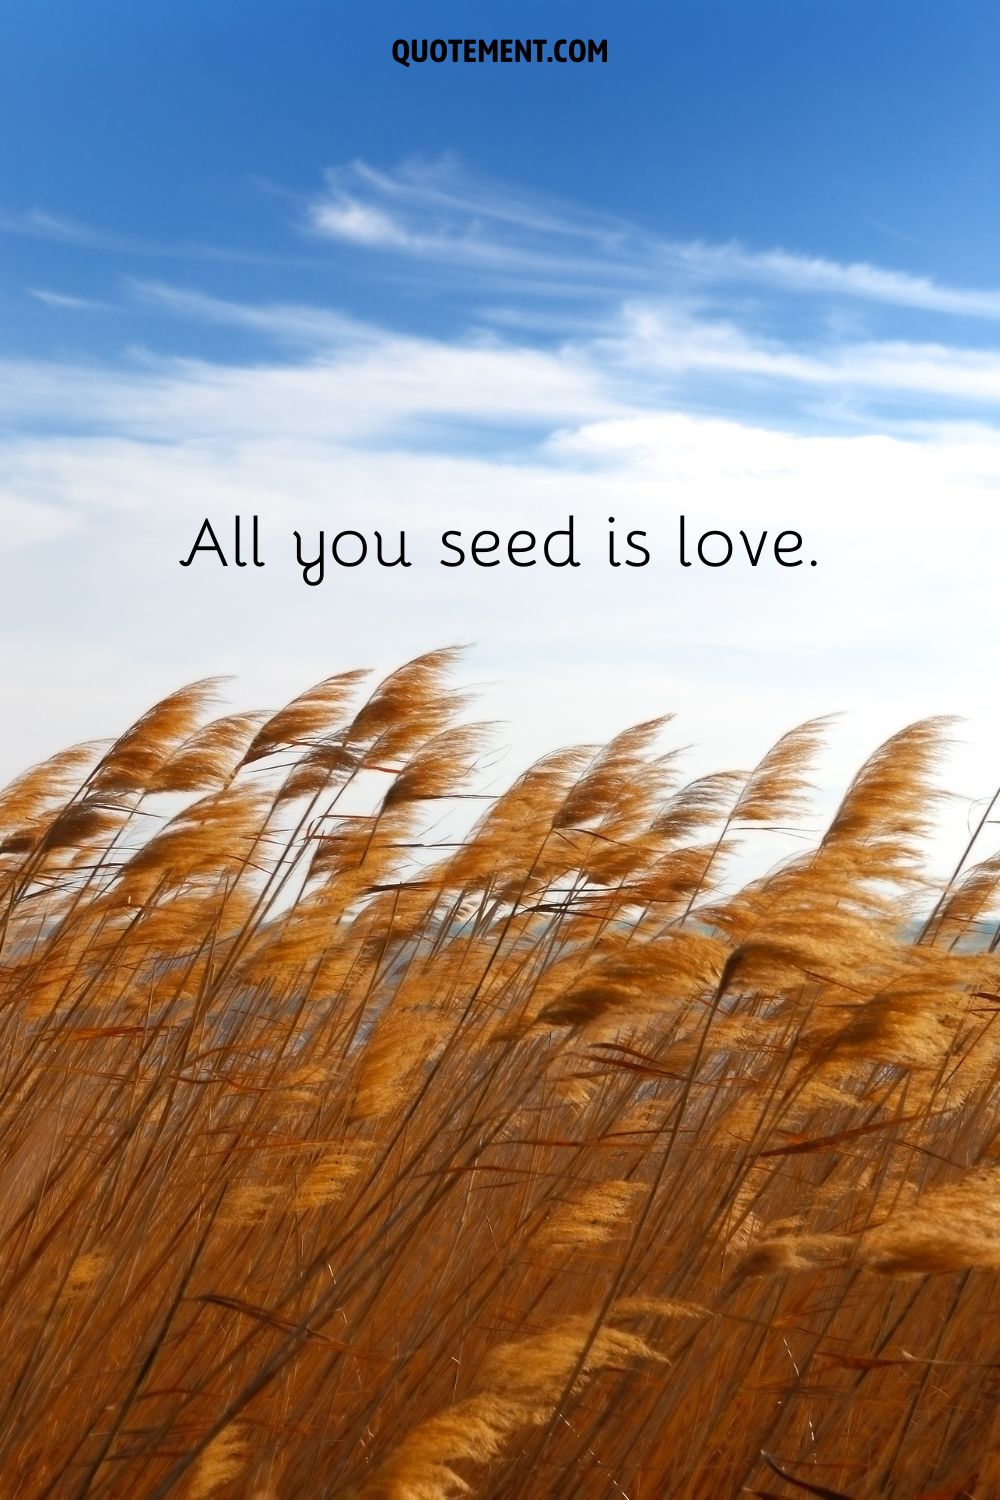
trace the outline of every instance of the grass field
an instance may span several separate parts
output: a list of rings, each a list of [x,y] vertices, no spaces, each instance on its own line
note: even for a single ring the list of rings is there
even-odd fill
[[[0,1320],[0,1495],[19,1498],[219,1496],[437,1500],[468,1492],[510,1500],[725,1500],[725,1496],[994,1497],[1000,1494],[996,1273],[1000,1265],[1000,963],[990,939],[1000,860],[983,856],[986,819],[949,884],[932,886],[924,872],[944,723],[905,728],[862,766],[825,830],[791,860],[734,890],[760,829],[815,826],[808,786],[825,723],[793,729],[754,770],[684,781],[667,724],[642,724],[607,745],[555,752],[490,800],[473,800],[491,731],[471,725],[450,652],[417,659],[371,689],[357,673],[328,679],[277,713],[212,717],[213,687],[198,683],[157,705],[114,743],[75,748],[28,772],[0,795]]]

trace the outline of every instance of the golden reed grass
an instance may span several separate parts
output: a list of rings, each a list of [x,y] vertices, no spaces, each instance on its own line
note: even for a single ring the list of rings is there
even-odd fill
[[[988,936],[1000,865],[969,848],[945,889],[931,889],[922,865],[944,723],[920,723],[893,737],[860,770],[822,837],[774,871],[733,891],[726,872],[757,829],[802,823],[823,722],[793,730],[754,771],[683,781],[677,755],[658,753],[664,723],[639,724],[601,749],[572,749],[542,759],[497,797],[470,804],[488,732],[466,724],[449,651],[411,661],[365,696],[360,673],[331,677],[276,713],[210,717],[213,684],[197,683],[157,705],[111,745],[77,747],[24,774],[0,795],[0,1350],[0,1494],[25,1500],[183,1496],[435,1500],[470,1492],[506,1500],[758,1496],[1000,1496],[995,1278],[1000,1265],[1000,958]]]

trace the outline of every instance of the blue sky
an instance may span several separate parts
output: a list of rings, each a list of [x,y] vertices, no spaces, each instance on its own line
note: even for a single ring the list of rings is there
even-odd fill
[[[356,661],[388,666],[421,647],[471,640],[471,671],[525,752],[675,708],[711,759],[744,759],[807,714],[852,709],[843,760],[917,713],[956,710],[974,721],[967,783],[986,786],[1000,722],[983,688],[995,626],[1000,379],[999,13],[993,5],[808,0],[676,0],[654,5],[505,5],[497,22],[486,7],[231,3],[36,0],[6,16],[0,82],[0,648],[5,706],[25,727],[19,762],[73,738],[102,733],[184,679],[222,670],[240,679],[239,700],[280,701],[311,680]],[[578,576],[440,573],[433,543],[447,525],[557,525],[576,514],[586,561]],[[668,565],[677,511],[710,525],[800,528],[819,563],[812,575],[682,574]],[[607,65],[396,65],[394,36],[607,36]],[[405,578],[360,571],[305,589],[287,555],[290,532],[405,525],[419,558]],[[178,565],[203,519],[242,509],[262,515],[271,565],[256,575]],[[601,566],[602,528],[611,513],[648,528],[656,566],[623,581]]]
[[[411,153],[432,161],[456,151],[474,176],[600,211],[670,240],[728,242],[901,268],[966,287],[992,282],[1000,203],[995,144],[1000,137],[1000,97],[995,74],[1000,18],[993,4],[840,0],[674,0],[668,4],[503,6],[503,26],[464,5],[351,7],[313,0],[133,5],[127,0],[38,0],[7,15],[0,64],[0,138],[5,140],[0,214],[36,235],[4,244],[3,309],[8,341],[19,349],[65,349],[74,331],[23,292],[37,280],[69,295],[119,301],[123,275],[191,281],[216,294],[332,301],[423,329],[455,327],[454,299],[336,255],[296,231],[325,169],[360,159],[388,170]],[[473,33],[608,36],[607,66],[396,66],[388,48],[394,35],[463,35]],[[126,338],[167,342],[170,332],[134,307],[107,328],[90,326],[75,337],[102,352]],[[89,230],[93,243],[64,241],[44,216]]]

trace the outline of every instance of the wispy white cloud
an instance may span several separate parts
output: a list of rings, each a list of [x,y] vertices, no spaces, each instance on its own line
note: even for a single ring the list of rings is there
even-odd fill
[[[814,342],[807,350],[745,331],[729,320],[695,317],[668,306],[637,302],[626,307],[621,334],[601,342],[623,365],[679,376],[695,374],[713,376],[718,380],[750,378],[783,387],[818,387],[869,396],[934,397],[992,407],[1000,405],[1000,351],[969,349],[959,345],[905,340],[841,340],[834,343]]]
[[[255,247],[224,245],[145,238],[128,233],[120,233],[38,208],[15,212],[0,207],[0,235],[47,241],[65,246],[68,251],[90,252],[97,255],[110,254],[127,259],[205,262],[215,262],[264,267],[296,267],[307,263],[301,254],[265,252]]]
[[[926,312],[1000,321],[1000,288],[964,288],[945,285],[929,277],[861,262],[844,263],[779,247],[758,250],[733,242],[719,244],[673,239],[610,217],[550,206],[505,188],[470,184],[452,159],[434,163],[407,163],[394,172],[379,171],[360,161],[328,172],[324,191],[308,207],[308,226],[316,233],[347,244],[500,273],[534,272],[541,277],[576,276],[589,288],[603,279],[609,291],[639,286],[651,292],[744,283],[780,291],[851,299]]]
[[[518,327],[538,333],[538,320],[529,314],[494,323],[494,331],[451,341],[451,354],[467,366],[468,380],[458,398],[449,388],[444,400],[457,399],[461,411],[493,409],[501,420],[510,414],[512,392],[490,375],[513,357],[546,371],[550,398],[570,383],[573,402],[583,400],[583,382],[588,389],[587,410],[597,395],[609,406],[621,401],[627,381],[629,402],[654,406],[666,400],[684,406],[684,378],[713,381],[714,401],[721,409],[739,387],[784,393],[782,410],[786,421],[812,392],[836,392],[857,399],[856,418],[862,420],[865,402],[876,398],[955,401],[989,409],[1000,405],[1000,351],[967,348],[955,343],[839,337],[815,339],[806,347],[740,327],[734,320],[693,311],[688,301],[635,299],[596,318],[549,322],[547,346],[530,350]],[[436,409],[439,342],[400,335],[326,308],[297,304],[244,304],[161,283],[130,282],[133,295],[173,316],[242,328],[276,342],[305,348],[330,368],[345,372],[352,389],[366,389],[370,362],[390,354],[394,377],[385,384],[386,397],[399,386],[403,369],[415,371],[428,409]],[[702,407],[711,398],[702,385],[688,395]],[[355,413],[356,402],[345,392],[343,409]],[[550,413],[550,401],[542,401],[538,411]]]
[[[325,235],[354,244],[412,251],[441,248],[444,243],[438,238],[418,235],[407,231],[386,212],[361,202],[345,193],[334,192],[324,201],[313,206],[311,217],[314,227]]]
[[[471,185],[451,158],[429,163],[410,162],[393,173],[380,171],[359,160],[326,173],[324,191],[307,206],[306,227],[320,236],[350,244],[503,275],[529,272],[546,279],[569,275],[586,283],[613,274],[616,283],[642,271],[641,246],[627,224],[576,211],[570,206],[554,209],[497,186]]]
[[[110,310],[110,304],[99,300],[42,288],[29,288],[28,293],[31,297],[52,309],[60,311],[68,311],[101,312]]]
[[[242,440],[280,424],[287,440],[307,440],[320,432],[328,439],[367,444],[392,436],[404,445],[416,441],[420,425],[439,432],[443,424],[479,429],[522,427],[532,433],[579,421],[612,416],[629,409],[598,366],[581,349],[548,349],[486,340],[442,341],[346,323],[323,347],[309,350],[307,358],[256,360],[249,364],[135,354],[128,363],[107,366],[98,377],[92,365],[50,361],[0,361],[0,419],[13,426],[47,426],[50,430],[83,429],[161,442],[179,433]],[[283,309],[262,310],[258,319],[238,305],[178,296],[184,316],[205,315],[287,333]],[[299,308],[290,319],[294,331],[310,318]]]
[[[160,310],[186,319],[240,328],[288,343],[332,347],[348,342],[359,345],[379,336],[377,331],[356,319],[326,308],[297,304],[247,304],[217,297],[158,281],[129,278],[125,287],[136,299]]]
[[[106,243],[105,237],[89,226],[62,216],[56,215],[35,206],[22,212],[10,212],[0,209],[0,233],[37,239],[53,240],[71,244],[96,246]]]
[[[717,246],[698,242],[690,245],[672,244],[670,252],[679,256],[699,275],[755,282],[786,290],[843,296],[917,310],[993,320],[1000,319],[1000,289],[969,289],[946,286],[930,278],[875,266],[864,262],[841,263],[815,256],[795,254],[779,249],[755,253],[735,243]]]

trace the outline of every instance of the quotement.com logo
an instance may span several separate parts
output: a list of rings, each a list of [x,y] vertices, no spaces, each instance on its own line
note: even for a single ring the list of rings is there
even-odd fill
[[[562,38],[552,41],[546,38],[411,38],[396,38],[392,44],[392,57],[400,65],[407,68],[414,64],[433,63],[607,63],[607,40]]]

